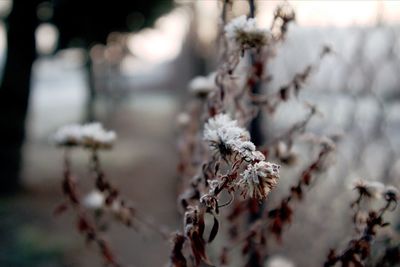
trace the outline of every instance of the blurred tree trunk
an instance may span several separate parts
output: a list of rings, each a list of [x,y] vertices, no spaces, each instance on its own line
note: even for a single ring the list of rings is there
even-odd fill
[[[2,83],[0,87],[0,124],[2,128],[0,132],[0,151],[1,193],[10,193],[14,191],[18,188],[22,154],[22,147],[25,135],[25,122],[28,106],[32,65],[36,57],[35,42],[35,30],[37,26],[36,8],[38,1],[32,0],[27,1],[19,0],[13,0],[13,8],[8,19],[7,46],[7,57],[3,74]]]
[[[88,51],[87,54],[87,59],[85,64],[85,68],[87,72],[87,78],[88,94],[86,102],[86,109],[85,114],[84,123],[96,121],[96,113],[95,111],[97,94],[95,85],[95,81],[93,63],[93,62]]]

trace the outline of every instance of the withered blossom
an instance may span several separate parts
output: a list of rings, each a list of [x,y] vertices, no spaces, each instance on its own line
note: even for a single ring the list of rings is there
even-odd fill
[[[103,128],[102,124],[95,122],[93,123],[86,124],[82,126],[82,145],[85,147],[93,149],[108,149],[112,147],[114,142],[116,138],[116,133],[113,131],[108,131]]]
[[[113,131],[108,131],[103,128],[102,124],[97,122],[81,125],[75,124],[63,126],[55,133],[54,138],[56,145],[68,147],[79,146],[94,149],[107,149],[111,148],[116,138],[116,133]]]
[[[229,115],[221,113],[209,119],[205,125],[204,130],[204,140],[207,141],[214,152],[219,153],[224,159],[246,149],[244,147],[245,145],[248,149],[251,146],[252,151],[256,148],[248,144],[252,142],[250,142],[250,136],[248,131],[238,126],[237,121],[230,118]]]
[[[360,197],[374,198],[376,199],[381,197],[384,186],[382,183],[375,181],[368,181],[361,179],[354,181],[353,184],[353,189],[357,191]]]
[[[193,95],[198,97],[200,98],[204,98],[208,96],[208,94],[209,94],[216,90],[215,78],[216,74],[212,73],[207,76],[198,76],[191,80],[189,84],[189,90]]]
[[[228,24],[225,27],[225,34],[229,41],[232,46],[241,48],[242,49],[255,48],[259,48],[267,44],[270,37],[270,33],[268,30],[257,27],[255,18],[247,18],[243,15],[234,19]]]
[[[66,125],[57,130],[57,131],[54,136],[53,139],[56,145],[61,146],[71,147],[75,146],[79,146],[81,142],[81,134],[82,136],[81,126],[77,124],[72,124],[70,125]]]
[[[245,161],[249,162],[256,161],[261,161],[265,159],[265,156],[259,151],[257,151],[255,145],[250,140],[250,135],[248,131],[243,128],[239,127],[236,120],[232,120],[229,115],[221,113],[209,119],[204,128],[204,138],[209,144],[212,150],[223,158],[227,159],[239,157]]]
[[[279,165],[264,161],[261,161],[253,164],[249,164],[246,170],[241,174],[242,178],[239,180],[238,184],[242,190],[242,194],[244,197],[249,196],[256,199],[261,200],[265,199],[272,189],[276,187],[279,177],[279,171],[280,167]]]

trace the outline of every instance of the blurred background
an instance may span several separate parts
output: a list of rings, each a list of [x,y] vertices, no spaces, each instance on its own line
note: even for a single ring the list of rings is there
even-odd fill
[[[177,146],[179,133],[176,117],[184,109],[189,98],[186,85],[194,76],[207,74],[216,69],[218,25],[222,1],[175,1],[161,0],[131,1],[115,0],[110,2],[67,0],[40,1],[0,0],[0,66],[1,76],[0,99],[0,192],[0,266],[102,266],[95,249],[87,249],[84,240],[75,230],[75,222],[70,212],[54,218],[53,209],[63,200],[60,185],[62,177],[62,153],[51,144],[50,136],[62,125],[97,120],[119,133],[115,149],[101,154],[102,162],[108,176],[122,192],[155,221],[172,230],[179,229],[181,223],[176,203],[179,181],[176,169],[178,158]],[[352,196],[348,189],[351,179],[360,177],[400,186],[400,1],[310,1],[289,1],[296,13],[296,23],[290,25],[286,41],[279,47],[276,57],[268,63],[267,69],[273,77],[267,90],[275,91],[308,65],[316,62],[323,45],[329,45],[334,52],[325,58],[309,79],[300,97],[316,105],[320,112],[307,127],[310,132],[340,136],[335,163],[321,178],[295,212],[295,222],[284,235],[284,239],[297,241],[271,246],[272,251],[295,264],[284,266],[320,266],[329,248],[346,245],[351,219],[347,205]],[[170,245],[151,231],[135,231],[116,226],[110,229],[110,242],[126,266],[162,266],[168,261]],[[305,107],[294,99],[280,106],[265,131],[272,135],[302,119],[306,113]],[[257,19],[260,27],[268,28],[272,20],[274,7],[282,2],[275,0],[257,1]],[[297,169],[285,174],[270,202],[279,201],[279,195],[286,191],[295,178]],[[76,172],[83,176],[87,171],[88,155],[76,152],[73,159]],[[248,1],[233,1],[231,17],[249,13]],[[303,144],[295,144],[294,149],[302,162],[307,163],[310,159],[300,157],[305,150]],[[392,215],[397,228],[400,229],[398,212]],[[307,238],[313,232],[314,239]]]

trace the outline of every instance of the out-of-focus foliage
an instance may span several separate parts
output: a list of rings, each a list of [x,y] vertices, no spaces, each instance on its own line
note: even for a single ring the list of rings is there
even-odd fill
[[[60,33],[59,48],[62,49],[71,46],[82,46],[87,47],[96,42],[105,43],[110,32],[118,31],[121,32],[135,31],[152,25],[156,18],[163,14],[172,8],[172,1],[168,0],[125,1],[124,0],[108,1],[96,1],[90,0],[86,1],[74,0],[54,0],[54,13],[52,21],[58,28]]]

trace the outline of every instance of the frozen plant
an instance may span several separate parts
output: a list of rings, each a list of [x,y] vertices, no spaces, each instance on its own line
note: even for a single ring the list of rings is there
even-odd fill
[[[246,158],[250,155],[245,154],[255,152],[255,146],[250,141],[250,136],[248,131],[243,128],[239,127],[236,120],[232,120],[229,115],[225,114],[219,114],[214,117],[209,119],[204,128],[204,140],[207,141],[214,152],[222,156],[222,158],[227,159],[229,156],[234,158],[238,155]]]
[[[131,204],[121,197],[118,189],[107,179],[105,174],[101,167],[99,155],[99,150],[107,150],[111,149],[116,139],[116,133],[105,129],[100,123],[87,123],[89,124],[79,125],[75,124],[62,127],[56,132],[53,138],[56,145],[64,150],[64,168],[62,184],[62,189],[65,196],[65,202],[61,203],[55,210],[55,214],[60,214],[71,208],[76,215],[78,231],[85,237],[87,241],[96,244],[103,259],[106,265],[116,267],[121,265],[117,260],[108,243],[104,237],[104,224],[103,215],[107,213],[111,214],[117,221],[129,227],[133,226],[133,224],[141,223],[160,234],[164,239],[166,237],[165,233],[143,216],[139,216],[137,211]],[[89,163],[90,169],[90,173],[94,181],[93,188],[86,194],[82,196],[81,190],[76,177],[72,172],[72,167],[70,155],[72,148],[81,148],[88,152],[90,157]]]
[[[198,76],[192,79],[189,85],[189,90],[191,94],[200,98],[206,98],[208,94],[212,93],[212,92],[216,91],[215,78],[215,73],[212,73],[207,76]]]
[[[255,18],[248,18],[244,15],[236,18],[229,22],[225,27],[225,32],[227,39],[228,37],[229,42],[232,47],[237,47],[243,50],[250,48],[259,48],[267,44],[270,38],[271,38],[270,33],[268,30],[257,27]]]
[[[286,151],[280,151],[280,155],[273,160],[280,160],[284,164],[296,161],[287,159],[291,154],[290,148],[296,136],[304,133],[308,123],[316,113],[316,107],[306,102],[304,106],[310,111],[306,118],[296,123],[285,133],[270,140],[259,139],[262,133],[249,129],[254,122],[261,123],[258,115],[272,116],[277,106],[286,101],[292,96],[298,97],[301,88],[316,66],[308,65],[304,71],[295,75],[291,81],[276,93],[267,95],[260,91],[254,90],[254,86],[260,88],[268,81],[265,63],[274,56],[277,45],[284,40],[285,30],[283,26],[277,35],[272,36],[269,31],[258,27],[254,15],[254,7],[248,17],[244,16],[231,19],[229,23],[223,26],[221,33],[221,58],[213,80],[212,93],[202,94],[202,102],[191,106],[185,113],[192,117],[182,129],[182,141],[180,145],[181,161],[178,166],[182,178],[183,190],[179,197],[184,221],[182,233],[176,234],[171,259],[171,266],[177,267],[188,266],[199,266],[203,263],[214,264],[206,254],[206,245],[214,240],[219,232],[220,221],[224,222],[230,230],[226,240],[227,244],[221,248],[220,265],[229,265],[229,255],[232,249],[230,243],[242,246],[242,257],[247,266],[263,266],[267,256],[266,243],[271,233],[280,241],[285,226],[290,224],[293,217],[293,206],[296,200],[303,199],[305,190],[328,165],[328,156],[334,149],[334,144],[322,136],[315,139],[320,149],[315,160],[310,162],[300,175],[296,184],[291,187],[287,196],[283,197],[279,205],[263,211],[264,204],[277,185],[280,178],[280,164],[268,162],[273,155],[272,150],[277,144],[287,144]],[[204,237],[206,225],[205,219],[207,213],[214,218],[208,238]],[[279,25],[278,20],[289,21],[289,14],[285,10],[274,17],[274,24]],[[240,72],[236,70],[238,64],[246,61],[245,55],[252,57],[249,66]],[[222,20],[226,22],[230,1],[224,1]],[[230,195],[228,201],[223,201],[223,193]],[[196,79],[200,85],[206,84],[204,79]],[[190,244],[191,252],[186,251],[186,243]],[[245,221],[250,222],[245,226],[239,224]],[[202,131],[203,141],[198,138]],[[191,82],[188,90],[193,90]],[[254,1],[250,1],[250,6],[254,5]],[[244,198],[236,197],[241,194]],[[242,218],[246,216],[252,219]]]
[[[275,188],[278,182],[279,176],[279,170],[280,166],[278,165],[263,161],[261,161],[253,164],[249,164],[246,170],[241,174],[242,178],[238,183],[242,189],[242,195],[247,196],[261,200],[266,199],[267,195]]]
[[[116,139],[116,133],[113,131],[109,131],[105,130],[101,123],[94,122],[86,124],[82,125],[74,124],[64,126],[59,129],[55,134],[53,138],[54,142],[59,146],[71,147],[75,146],[79,146],[88,148],[93,149],[108,149],[112,147]]]
[[[102,124],[95,122],[96,123],[91,123],[83,125],[81,131],[82,131],[81,136],[82,134],[82,145],[85,147],[93,149],[108,149],[112,147],[114,142],[115,142],[116,137],[116,133],[113,131],[108,131],[103,128]]]
[[[384,205],[378,210],[370,209],[366,211],[367,215],[361,226],[356,224],[357,231],[360,227],[362,229],[357,232],[357,236],[349,242],[347,248],[340,252],[334,249],[331,249],[324,265],[325,267],[336,266],[338,262],[343,266],[367,266],[368,259],[372,254],[373,244],[378,235],[381,228],[389,227],[390,223],[384,219],[386,212],[394,211],[397,205],[397,201],[399,200],[399,193],[398,189],[392,186],[387,186],[383,191],[384,186],[385,185],[362,181],[355,184],[354,188],[357,192],[357,199],[350,205],[353,209],[357,205],[356,214],[360,213],[360,203],[363,198],[370,198],[375,195],[370,193],[376,193],[376,187],[378,187],[384,198]],[[380,200],[375,197],[375,201]],[[354,220],[354,224],[359,222]],[[376,266],[386,266],[377,264]],[[387,261],[384,258],[382,262]]]
[[[69,147],[78,146],[81,144],[82,135],[81,126],[77,124],[70,124],[72,125],[67,125],[62,127],[58,129],[53,138],[54,141],[56,145],[61,146]]]

